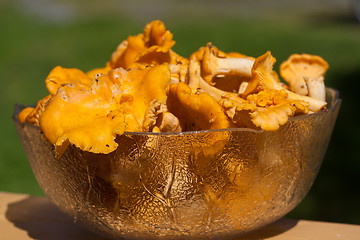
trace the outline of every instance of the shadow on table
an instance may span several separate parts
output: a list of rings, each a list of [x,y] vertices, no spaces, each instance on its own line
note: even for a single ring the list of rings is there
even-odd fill
[[[240,236],[236,238],[232,240],[238,239],[236,240],[264,240],[266,239],[275,237],[293,228],[297,225],[298,221],[299,220],[289,219],[281,219],[277,221],[266,226],[262,228],[244,235]]]
[[[72,222],[70,218],[64,214],[49,202],[46,198],[40,197],[29,197],[25,199],[8,205],[5,217],[17,227],[26,231],[30,238],[41,240],[79,240],[83,239],[90,240],[109,240],[109,239],[96,235],[86,230]],[[266,226],[256,231],[240,236],[235,239],[244,240],[259,240],[273,237],[287,231],[296,226],[298,220],[281,219],[276,222]]]
[[[7,219],[17,227],[26,231],[30,238],[41,240],[80,240],[84,239],[89,240],[109,240],[109,239],[96,235],[73,223],[71,219],[50,203],[46,198],[40,197],[29,197],[23,200],[9,204],[5,215]]]

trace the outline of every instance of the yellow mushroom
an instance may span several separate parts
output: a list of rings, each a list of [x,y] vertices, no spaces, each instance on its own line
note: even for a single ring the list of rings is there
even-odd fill
[[[171,83],[186,82],[188,73],[189,60],[176,54],[172,51],[171,52],[172,57],[169,64],[171,75]]]
[[[304,101],[309,103],[309,110],[315,112],[319,111],[324,108],[327,104],[325,101],[310,97],[297,94],[286,89],[274,78],[273,73],[273,66],[276,60],[269,51],[256,59],[254,65],[252,69],[252,76],[246,89],[242,96],[244,98],[250,94],[258,92],[262,90],[270,89],[279,90],[284,90],[288,93],[288,98],[294,100],[299,100]]]
[[[231,126],[231,122],[225,114],[223,110],[216,100],[206,93],[199,93],[197,94],[193,93],[190,87],[184,83],[180,82],[180,83],[171,84],[168,89],[167,94],[168,95],[167,102],[168,110],[178,118],[180,122],[181,129],[184,131],[191,131],[213,129],[220,129],[227,128]]]
[[[242,54],[233,52],[227,53],[223,52],[209,42],[206,47],[202,47],[200,48],[190,56],[190,61],[197,61],[200,63],[201,71],[201,77],[209,84],[215,86],[217,88],[227,92],[236,92],[239,90],[239,86],[244,82],[249,81],[251,72],[251,68],[254,58],[246,56]]]
[[[116,135],[125,131],[134,132],[146,131],[159,132],[173,132],[244,127],[269,131],[274,131],[287,122],[289,117],[299,114],[318,111],[326,107],[324,77],[328,65],[321,57],[304,54],[294,54],[280,66],[280,74],[289,85],[282,84],[273,67],[276,60],[269,52],[255,59],[236,52],[224,53],[210,43],[196,51],[187,59],[171,50],[175,43],[172,34],[161,21],[153,21],[145,26],[143,33],[134,36],[130,36],[117,47],[104,67],[96,68],[85,73],[78,69],[72,68],[55,67],[46,78],[45,83],[50,94],[39,101],[35,108],[25,108],[18,116],[21,122],[29,122],[40,127],[46,137],[60,155],[70,143],[83,150],[98,153],[109,153],[117,149]],[[206,155],[221,151],[228,137],[225,131],[213,135],[213,139],[217,146],[208,149],[200,145],[196,154]]]
[[[154,127],[157,126],[158,118],[160,118],[163,113],[167,111],[167,107],[165,103],[165,101],[159,102],[158,99],[153,99],[149,104],[149,105],[146,110],[144,115],[144,119],[142,125],[142,131],[149,131],[147,132],[153,131]],[[158,130],[161,131],[161,129]]]
[[[324,78],[325,77],[321,76],[317,78],[314,78],[304,77],[304,79],[308,88],[308,94],[310,97],[324,101],[326,100],[326,88],[324,82]]]
[[[161,64],[166,62],[170,63],[173,58],[176,58],[177,54],[172,51],[171,49],[175,42],[176,41],[172,40],[173,34],[168,31],[165,26],[162,22],[157,20],[158,21],[153,21],[146,25],[144,29],[144,32],[135,36],[130,36],[119,45],[116,50],[112,55],[109,63],[112,68],[116,68],[121,67],[125,69],[140,67],[137,65],[150,66],[156,64]]]
[[[148,108],[154,103],[155,98],[157,103],[162,104],[166,101],[166,89],[170,82],[170,69],[167,63],[161,65],[157,65],[153,67],[149,67],[144,69],[132,69],[128,71],[121,68],[115,69],[111,72],[111,76],[110,78],[117,82],[118,85],[121,86],[122,94],[126,94],[133,97],[132,103],[134,108],[131,111],[138,123],[143,126],[145,119],[145,115],[149,110]],[[147,121],[145,129],[149,128],[151,124]]]
[[[90,79],[94,79],[96,78],[100,75],[107,75],[112,69],[109,63],[110,62],[106,63],[105,67],[100,68],[96,68],[89,70],[91,71],[86,72],[86,74]]]
[[[286,61],[281,64],[279,69],[281,77],[288,83],[290,90],[301,95],[307,95],[316,98],[320,100],[325,101],[325,93],[324,76],[329,67],[327,62],[319,56],[307,54],[292,54]]]
[[[244,127],[244,124],[238,119],[234,119],[235,113],[235,109],[239,104],[243,105],[246,101],[240,98],[238,94],[224,91],[213,86],[207,83],[200,75],[201,70],[200,69],[200,63],[196,60],[191,60],[189,64],[189,80],[188,85],[191,89],[194,94],[204,93],[208,94],[219,103],[223,110],[230,119],[239,127]]]
[[[222,107],[227,115],[236,125],[238,127],[256,128],[249,117],[249,113],[254,111],[256,110],[256,106],[254,104],[250,104],[247,100],[243,99],[238,96],[232,95],[223,95],[222,99],[219,102]]]
[[[256,129],[262,129],[266,131],[274,131],[287,122],[289,117],[293,116],[296,114],[308,114],[308,103],[300,100],[294,100],[288,99],[288,94],[284,89],[280,90],[266,89],[268,90],[261,91],[256,94],[251,94],[245,99],[230,97],[224,97],[220,103],[226,111],[228,115],[238,127],[244,127]]]
[[[29,114],[34,111],[34,108],[32,107],[28,107],[24,108],[18,115],[18,118],[21,123],[27,122],[26,121],[26,120]]]
[[[26,108],[21,111],[18,115],[19,120],[21,123],[25,122],[25,121],[35,125],[35,126],[39,126],[39,118],[42,113],[44,110],[46,105],[50,99],[51,99],[52,95],[49,95],[43,98],[44,99],[39,100],[35,108],[29,107]]]
[[[64,68],[60,66],[56,66],[58,67],[53,68],[50,72],[45,80],[46,87],[49,92],[51,95],[55,95],[59,87],[64,84],[71,83],[75,85],[79,88],[84,89],[88,87],[92,82],[91,78],[88,77],[85,73],[78,69],[74,68]]]
[[[170,71],[167,64],[163,64],[141,70],[142,69],[135,69],[128,71],[120,68],[110,71],[108,75],[99,75],[87,89],[81,89],[71,83],[61,85],[56,93],[47,104],[39,119],[40,127],[47,139],[59,149],[68,142],[76,146],[85,151],[90,151],[96,153],[108,153],[114,151],[117,147],[115,140],[116,134],[121,134],[125,131],[143,131],[146,123],[146,112],[157,102],[165,102],[166,98],[166,88],[170,80]]]
[[[232,97],[236,97],[238,96],[236,93],[228,92],[222,90],[217,88],[218,87],[213,86],[208,83],[201,77],[201,72],[200,65],[199,61],[191,60],[189,64],[188,77],[188,85],[192,90],[193,93],[199,93],[203,92],[208,94],[212,97],[217,101],[219,102],[224,96]]]
[[[221,52],[209,42],[207,46],[204,50],[204,54],[201,61],[202,76],[206,82],[211,83],[213,78],[220,75],[235,75],[239,77],[244,77],[251,78],[251,69],[255,59],[244,57],[239,58],[237,57],[228,57]]]
[[[181,132],[182,130],[179,119],[173,114],[171,112],[165,111],[167,112],[162,112],[157,119],[156,124],[156,130],[157,128],[159,132]]]
[[[248,85],[248,82],[244,81],[240,84],[238,91],[238,94],[241,95],[244,93]]]
[[[136,58],[138,54],[146,49],[144,40],[143,39],[143,34],[139,34],[135,36],[130,36],[125,40],[120,43],[117,48],[112,54],[109,63],[110,67],[114,69],[115,68],[121,67],[127,69],[133,67]]]
[[[284,90],[266,90],[253,95],[249,95],[247,99],[250,103],[255,105],[257,107],[255,111],[249,112],[251,120],[255,126],[259,127],[266,131],[273,131],[277,130],[280,126],[285,124],[288,120],[288,118],[297,114],[308,114],[308,103],[300,100],[293,100],[288,98],[288,93]]]
[[[54,96],[50,100],[39,118],[40,128],[49,142],[55,145],[56,149],[61,149],[64,144],[71,143],[85,151],[90,151],[96,153],[108,153],[114,151],[117,147],[115,140],[116,134],[122,134],[125,129],[125,113],[122,112],[120,104],[113,98],[109,98],[108,93],[108,89],[104,89],[107,84],[100,80],[94,81],[90,90],[80,90],[71,84],[62,85]]]

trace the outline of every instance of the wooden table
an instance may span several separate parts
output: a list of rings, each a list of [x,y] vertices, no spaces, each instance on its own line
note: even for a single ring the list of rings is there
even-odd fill
[[[31,239],[44,240],[105,240],[106,239],[91,233],[75,224],[66,216],[58,210],[44,197],[37,197],[20,194],[0,192],[0,240],[33,240]],[[264,239],[279,240],[332,240],[360,240],[360,225],[355,225],[334,223],[300,220],[282,219],[276,222],[249,234],[241,239],[246,240]]]

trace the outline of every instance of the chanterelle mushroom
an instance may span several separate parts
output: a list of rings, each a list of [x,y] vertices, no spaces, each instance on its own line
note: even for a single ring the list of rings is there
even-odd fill
[[[304,114],[308,113],[308,103],[300,100],[294,100],[288,99],[288,93],[283,89],[281,90],[267,89],[254,94],[248,95],[246,99],[232,96],[224,96],[220,102],[229,117],[235,122],[238,127],[259,128],[268,131],[274,131],[287,122],[288,118],[297,114]]]
[[[90,151],[96,153],[107,153],[111,152],[117,148],[115,141],[116,134],[122,134],[125,129],[125,114],[121,112],[121,107],[115,99],[107,96],[109,91],[103,81],[98,80],[93,83],[91,90],[80,90],[71,84],[67,84],[60,87],[56,94],[50,100],[40,117],[40,127],[45,136],[56,148],[60,148],[68,142],[86,151]]]
[[[276,130],[287,122],[289,117],[293,116],[298,113],[303,114],[308,113],[308,103],[300,100],[296,100],[288,99],[288,93],[284,90],[268,90],[262,91],[257,94],[247,96],[247,100],[251,103],[257,106],[256,110],[249,113],[252,121],[254,125],[259,127],[264,130],[268,131],[272,131]]]
[[[327,104],[326,102],[315,98],[310,97],[297,94],[286,89],[278,82],[277,82],[272,73],[273,66],[276,60],[269,51],[261,56],[257,58],[252,69],[252,77],[243,95],[243,99],[250,94],[253,93],[268,89],[280,90],[284,89],[287,93],[289,99],[297,100],[301,100],[309,103],[309,110],[315,112],[319,111],[324,108]]]
[[[41,115],[39,119],[40,127],[47,139],[57,147],[59,148],[68,141],[83,150],[98,153],[108,153],[115,150],[117,147],[115,140],[116,134],[121,134],[125,131],[142,131],[146,121],[145,114],[155,101],[165,102],[166,98],[166,88],[170,80],[170,71],[167,63],[142,70],[135,70],[127,71],[121,68],[113,70],[107,75],[102,75],[95,79],[87,89],[81,89],[70,83],[62,85],[48,103]]]
[[[26,108],[17,116],[21,122],[25,121],[39,126],[50,143],[54,144],[57,153],[61,154],[70,143],[85,151],[96,153],[109,153],[117,149],[116,135],[125,131],[134,132],[142,131],[163,132],[170,132],[244,127],[269,131],[274,131],[287,122],[289,117],[299,114],[318,111],[326,107],[325,96],[324,75],[328,67],[327,63],[320,57],[305,54],[301,55],[293,55],[279,67],[281,75],[288,84],[281,83],[277,73],[272,69],[276,59],[269,52],[255,59],[239,53],[224,53],[210,43],[190,55],[189,59],[183,57],[172,50],[174,43],[173,36],[161,21],[153,21],[145,26],[143,33],[129,37],[120,44],[104,67],[96,68],[85,73],[78,69],[55,67],[44,81],[50,94],[39,101],[35,108]],[[216,147],[207,148],[198,143],[194,153],[206,156],[221,150],[229,137],[227,131],[220,131],[212,136]]]
[[[179,120],[175,115],[170,112],[166,111],[167,112],[162,112],[157,119],[156,124],[156,128],[161,132],[180,132],[182,131]]]
[[[85,73],[78,69],[74,68],[64,68],[60,66],[56,66],[58,67],[53,68],[45,80],[45,82],[47,89],[51,95],[55,95],[59,87],[64,84],[71,83],[79,88],[87,88],[92,82],[91,78],[88,77]]]
[[[217,101],[220,101],[223,95],[232,94],[221,90],[207,83],[201,76],[201,71],[199,62],[197,61],[192,60],[189,64],[188,77],[188,85],[192,90],[193,94],[194,93],[204,92],[207,93]]]
[[[243,55],[230,54],[228,55],[217,48],[210,43],[208,43],[206,47],[200,48],[196,54],[194,54],[190,60],[197,59],[201,62],[201,75],[204,79],[204,80],[210,84],[212,83],[214,77],[221,75],[235,75],[238,77],[251,77],[251,69],[254,62],[253,58],[243,56]]]
[[[86,74],[90,79],[94,79],[100,75],[105,75],[109,73],[112,69],[109,63],[110,62],[106,63],[105,67],[100,68],[96,68],[89,70],[91,71],[86,72]]]
[[[132,69],[128,71],[121,68],[116,69],[111,72],[110,77],[114,81],[120,86],[122,93],[131,96],[133,107],[130,111],[139,124],[145,128],[141,130],[148,130],[151,124],[149,121],[150,119],[145,119],[146,113],[149,112],[149,108],[158,105],[164,104],[166,100],[166,89],[170,82],[170,69],[167,63],[143,69]]]
[[[168,31],[165,26],[161,21],[153,21],[148,24],[144,27],[144,32],[135,36],[129,36],[128,39],[123,41],[112,55],[110,61],[110,66],[113,68],[121,67],[125,69],[133,68],[138,67],[138,64],[146,66],[157,64],[168,63],[174,63],[176,58],[180,56],[171,50],[171,49],[175,42],[172,38],[173,34]]]
[[[327,62],[319,56],[307,54],[292,54],[286,61],[281,64],[279,69],[281,77],[286,81],[289,85],[290,90],[301,95],[307,95],[311,97],[316,98],[320,100],[325,101],[325,93],[324,76],[329,67]]]
[[[24,122],[26,121],[33,124],[37,126],[39,126],[39,119],[46,106],[48,102],[52,97],[52,95],[49,95],[43,98],[44,99],[39,100],[35,108],[29,107],[25,108],[24,110],[20,112],[19,117],[20,122]]]
[[[180,82],[180,83],[171,84],[167,92],[168,97],[167,100],[167,105],[170,112],[171,112],[179,119],[181,127],[183,131],[190,131],[212,129],[219,129],[231,127],[231,123],[216,100],[206,93],[194,94],[189,86],[184,83]]]

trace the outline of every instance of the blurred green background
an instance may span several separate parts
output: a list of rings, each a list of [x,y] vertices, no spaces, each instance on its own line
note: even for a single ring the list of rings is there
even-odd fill
[[[12,122],[14,103],[33,104],[46,95],[44,80],[51,69],[58,65],[78,68],[84,71],[103,66],[119,43],[129,35],[140,33],[147,22],[156,19],[162,20],[173,34],[176,41],[174,50],[185,57],[209,41],[224,51],[235,51],[256,57],[270,50],[277,59],[276,69],[292,53],[307,53],[320,55],[329,62],[330,68],[326,76],[326,85],[339,90],[343,102],[330,145],[317,178],[309,194],[299,206],[286,217],[293,218],[360,224],[360,189],[358,183],[360,174],[360,158],[358,154],[360,147],[360,127],[357,107],[360,90],[360,25],[356,20],[352,11],[351,2],[344,0],[305,0],[287,1],[245,0],[239,1],[191,0],[173,1],[157,0],[153,1],[107,0],[100,1],[88,0],[22,0],[6,1],[0,0],[0,78],[1,84],[0,103],[1,107],[0,130],[0,191],[24,193],[35,195],[43,195],[32,173]]]

